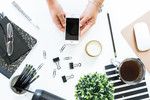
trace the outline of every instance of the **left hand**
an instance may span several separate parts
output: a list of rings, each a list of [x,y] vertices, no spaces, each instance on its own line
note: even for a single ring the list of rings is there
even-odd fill
[[[98,7],[94,4],[91,2],[90,1],[86,8],[84,12],[82,14],[80,18],[80,34],[81,36],[85,33],[95,24],[97,16],[99,12],[99,7]]]

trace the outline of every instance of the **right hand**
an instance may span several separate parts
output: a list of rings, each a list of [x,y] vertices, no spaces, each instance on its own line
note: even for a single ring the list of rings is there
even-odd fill
[[[52,4],[48,2],[48,3],[50,10],[50,11],[52,18],[53,21],[60,30],[64,32],[65,30],[65,14],[61,6],[56,2],[53,4]]]

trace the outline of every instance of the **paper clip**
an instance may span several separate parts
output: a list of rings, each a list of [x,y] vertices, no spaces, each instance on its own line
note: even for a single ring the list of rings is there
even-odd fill
[[[61,47],[60,52],[60,53],[63,52],[66,47],[66,44],[65,44]]]
[[[56,74],[56,69],[54,69],[53,72],[53,78],[55,78]]]
[[[65,57],[64,60],[71,60],[73,58],[71,57]]]
[[[46,59],[46,52],[47,51],[43,50],[43,58]]]
[[[36,70],[39,71],[42,67],[42,66],[45,64],[41,63]]]

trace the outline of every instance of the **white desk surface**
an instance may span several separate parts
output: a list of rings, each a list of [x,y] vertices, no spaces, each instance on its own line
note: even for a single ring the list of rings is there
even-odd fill
[[[41,27],[39,31],[34,28],[11,4],[11,0],[0,0],[0,11],[2,11],[14,22],[18,25],[37,39],[38,41],[37,45],[33,49],[14,74],[13,75],[10,80],[0,74],[0,98],[8,100],[30,100],[32,96],[29,92],[22,95],[18,95],[13,92],[10,88],[10,82],[13,77],[21,73],[26,63],[36,66],[35,67],[42,63],[46,64],[42,68],[38,73],[40,75],[39,79],[32,84],[29,89],[33,91],[36,89],[43,89],[62,97],[68,100],[74,100],[74,94],[75,88],[74,88],[77,83],[80,76],[93,72],[97,71],[98,72],[105,73],[104,66],[110,64],[110,59],[114,57],[108,23],[107,18],[107,12],[109,12],[112,23],[112,25],[116,46],[119,61],[129,57],[136,57],[123,38],[120,33],[123,28],[141,16],[145,13],[150,10],[150,0],[105,0],[105,1],[102,13],[99,14],[96,23],[89,32],[87,32],[85,36],[83,36],[80,44],[75,46],[71,46],[66,48],[63,53],[60,53],[59,50],[63,44],[64,34],[57,29],[51,19],[46,0],[19,0],[21,8]],[[80,15],[84,9],[86,5],[88,0],[58,0],[67,14],[76,14]],[[94,39],[99,40],[102,45],[102,52],[100,56],[96,58],[91,58],[86,55],[84,49],[87,42]],[[73,70],[69,70],[68,65],[69,61],[64,61],[63,58],[67,56],[73,57],[72,62],[77,63],[82,62],[82,68],[77,68]],[[53,78],[52,75],[53,69],[57,67],[55,65],[52,61],[53,58],[59,56],[61,60],[60,62],[62,69],[57,72],[56,78]],[[74,79],[69,80],[66,84],[62,82],[61,76],[66,75],[71,75],[71,73],[75,75]],[[43,59],[42,52],[45,49],[47,53],[47,59],[45,60]],[[147,86],[150,82],[149,77],[149,73],[146,74]],[[150,86],[149,87],[150,90]]]

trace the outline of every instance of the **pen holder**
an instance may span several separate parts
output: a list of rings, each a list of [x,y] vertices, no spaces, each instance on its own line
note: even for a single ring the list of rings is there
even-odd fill
[[[28,85],[24,90],[22,89],[20,89],[13,86],[16,84],[16,83],[20,75],[16,76],[11,80],[10,86],[13,92],[17,94],[23,94],[27,92],[25,90],[27,89],[28,91],[29,87]]]
[[[26,64],[26,65],[21,74],[13,78],[11,82],[11,87],[14,92],[18,94],[23,94],[24,92],[25,94],[26,89],[27,91],[30,85],[31,84],[40,76],[38,75],[36,76],[38,70],[40,70],[43,65],[42,63],[40,66],[39,65],[37,69],[33,68],[33,66],[31,65]],[[23,91],[24,89],[25,91]]]

